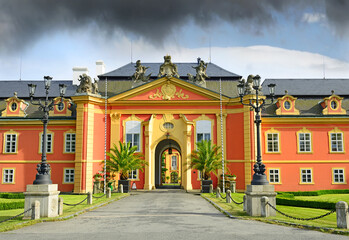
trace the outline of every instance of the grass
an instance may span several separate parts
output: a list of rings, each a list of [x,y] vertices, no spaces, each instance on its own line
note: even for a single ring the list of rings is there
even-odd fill
[[[297,220],[289,218],[277,213],[275,217],[252,217],[247,215],[243,210],[243,204],[239,205],[232,203],[228,204],[225,199],[220,198],[216,198],[215,194],[206,193],[208,194],[201,194],[208,198],[215,203],[228,212],[232,215],[244,219],[257,220],[265,222],[278,223],[284,225],[283,221],[284,222],[300,225],[306,225],[310,228],[324,228],[322,231],[327,232],[332,232],[332,230],[326,228],[330,228],[337,229],[336,217],[336,213],[333,213],[323,218],[309,221]],[[309,218],[319,216],[329,212],[329,210],[296,207],[286,206],[277,205],[277,209],[285,213],[294,217],[301,218]],[[242,202],[244,194],[242,193],[234,193],[230,196],[237,202]],[[349,229],[340,229],[340,231],[343,231],[345,235],[349,235]],[[313,197],[311,198],[316,201],[318,197],[324,197],[321,199],[326,199],[326,195],[321,196]],[[344,199],[340,196],[336,196],[341,200]],[[335,194],[338,195],[347,195],[345,194]],[[226,196],[223,193],[222,196]]]
[[[62,220],[62,218],[68,218],[73,215],[86,210],[86,212],[90,208],[109,201],[116,200],[126,195],[130,195],[127,193],[112,193],[111,199],[104,197],[97,199],[93,197],[93,204],[88,206],[86,201],[79,205],[75,206],[68,206],[64,205],[63,210],[63,215],[58,217],[50,218],[42,218],[39,220],[23,220],[23,214],[19,217],[9,221],[4,222],[0,224],[0,232],[2,232],[17,229],[26,226],[34,224],[38,222],[47,221],[51,221]],[[86,195],[58,195],[63,198],[64,203],[74,204],[79,202],[86,198]],[[4,220],[22,213],[25,209],[14,209],[12,210],[4,210],[0,211],[0,221]],[[101,196],[104,194],[101,193],[93,195],[96,197]],[[9,200],[14,200],[12,199],[6,199]],[[24,201],[24,199],[21,200]]]

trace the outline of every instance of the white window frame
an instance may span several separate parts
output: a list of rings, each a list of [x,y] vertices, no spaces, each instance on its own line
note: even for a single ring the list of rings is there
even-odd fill
[[[330,152],[340,152],[340,153],[344,152],[343,139],[343,133],[339,132],[333,132],[331,133],[330,134]],[[336,139],[333,139],[333,137],[334,135]],[[339,135],[341,139],[338,139],[338,137]],[[339,149],[340,148],[342,149]]]
[[[274,168],[276,169],[269,169],[269,182],[272,183],[281,183],[280,176],[280,169]]]
[[[17,143],[18,139],[17,138],[17,134],[15,133],[5,133],[4,136],[5,141],[4,144],[4,153],[17,153]]]
[[[172,170],[176,171],[177,169],[177,155],[172,155],[171,158],[171,170]],[[173,164],[174,162],[175,164],[176,165]]]
[[[75,169],[73,168],[64,168],[64,183],[74,183],[75,179]]]
[[[311,133],[307,132],[299,132],[298,135],[298,148],[300,153],[311,153],[312,151],[312,138]],[[304,147],[304,149],[301,148],[302,144]],[[308,135],[309,137],[309,139],[305,139],[307,138]],[[304,137],[303,138],[303,139],[300,138]]]
[[[131,180],[138,180],[138,170],[131,170],[130,172],[129,170],[129,175],[128,179]]]
[[[76,149],[76,133],[71,133],[67,132],[69,133],[65,133],[65,139],[64,152],[67,153],[75,153]],[[71,138],[75,137],[74,138],[74,139]]]
[[[46,132],[46,143],[47,141],[46,149],[46,153],[53,153],[53,140],[54,134],[52,132],[48,132],[47,134]],[[41,141],[39,145],[40,149],[39,147],[39,153],[42,153],[43,137],[43,133],[40,133],[40,139]]]
[[[343,168],[334,168],[332,169],[333,179],[333,183],[336,184],[345,184],[346,182],[345,176],[345,172]]]
[[[125,125],[125,132],[126,142],[131,142],[131,146],[137,146],[137,148],[136,152],[138,152],[140,151],[141,139],[141,122],[137,121],[127,121]],[[138,136],[138,142],[137,144],[136,139]]]
[[[196,121],[196,142],[199,142],[203,140],[211,140],[212,133],[211,135],[212,124],[210,120],[198,120],[200,121]]]
[[[312,184],[313,182],[313,169],[309,168],[304,168],[300,169],[300,180],[302,184]]]
[[[266,138],[267,142],[267,152],[270,153],[280,152],[279,145],[279,133],[267,133],[267,140]],[[269,137],[271,134],[271,139],[269,139]],[[271,149],[269,149],[269,146],[271,146]],[[276,135],[276,139],[274,138]]]
[[[15,169],[13,168],[4,168],[3,170],[3,174],[2,183],[5,184],[14,184],[15,182]]]

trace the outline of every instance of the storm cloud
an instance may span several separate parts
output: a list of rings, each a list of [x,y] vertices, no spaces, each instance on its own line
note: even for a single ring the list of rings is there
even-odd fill
[[[146,0],[27,0],[0,0],[0,51],[9,53],[27,48],[31,44],[45,35],[64,30],[69,31],[89,29],[92,25],[96,30],[95,34],[105,34],[111,36],[114,32],[121,31],[146,40],[155,44],[161,44],[163,40],[175,33],[177,29],[191,21],[203,28],[209,27],[220,21],[224,21],[241,29],[258,35],[266,28],[271,29],[276,23],[275,14],[281,14],[291,18],[297,15],[301,16],[304,11],[309,8],[324,12],[330,25],[338,35],[343,36],[349,33],[348,29],[349,19],[348,14],[349,2],[344,0],[301,0],[297,1],[269,0]]]

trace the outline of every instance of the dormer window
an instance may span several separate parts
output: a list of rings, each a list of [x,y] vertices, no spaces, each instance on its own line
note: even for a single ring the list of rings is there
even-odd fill
[[[331,96],[324,98],[322,102],[319,104],[321,105],[323,109],[322,114],[325,115],[337,115],[346,114],[346,110],[342,108],[342,103],[343,97],[339,97],[338,95],[335,95],[333,89],[332,92]]]
[[[288,92],[286,89],[285,94],[283,97],[277,99],[277,103],[276,104],[277,108],[276,111],[276,115],[299,115],[299,110],[297,110],[295,106],[296,100],[297,98],[294,97],[288,94]]]
[[[1,116],[4,117],[24,117],[27,115],[26,112],[25,112],[29,105],[28,103],[23,100],[18,98],[17,95],[16,91],[13,96],[5,100],[6,102],[6,108],[5,110],[1,112]]]
[[[56,97],[54,100],[55,105],[53,111],[51,111],[49,112],[49,116],[71,116],[71,110],[69,109],[71,104],[72,104],[70,100],[71,99],[67,99],[63,98],[63,102],[61,101],[61,97]]]

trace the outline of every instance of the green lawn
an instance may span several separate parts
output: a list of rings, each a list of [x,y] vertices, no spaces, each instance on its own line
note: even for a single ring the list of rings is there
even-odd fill
[[[217,204],[222,208],[234,216],[240,217],[244,219],[250,219],[262,221],[267,222],[271,222],[275,223],[274,219],[275,220],[285,222],[311,226],[314,227],[333,228],[337,228],[336,217],[336,213],[333,213],[323,218],[315,220],[307,221],[299,220],[295,220],[284,216],[278,213],[275,217],[269,217],[265,218],[261,217],[252,217],[247,215],[243,210],[243,205],[238,205],[233,203],[227,204],[225,199],[217,198],[215,194],[201,194],[208,198]],[[294,217],[301,218],[309,218],[319,216],[330,211],[328,210],[317,209],[311,208],[306,208],[296,207],[277,205],[277,209],[285,213]],[[242,202],[244,193],[233,193],[232,198],[237,202]],[[338,196],[332,198],[332,197],[332,193],[330,199],[348,199],[347,196],[349,194],[333,194]],[[311,198],[312,200],[316,200],[320,197],[325,200],[327,195],[320,195],[322,196],[301,197],[302,199],[306,199]],[[349,230],[343,229],[345,231],[349,234]],[[329,229],[324,231],[331,232]],[[223,193],[222,196],[226,196]]]
[[[327,195],[313,196],[295,196],[295,199],[305,200],[312,201],[319,201],[328,202],[332,202],[336,203],[340,201],[344,201],[348,203],[349,205],[349,194],[325,194]]]
[[[30,225],[34,224],[43,220],[50,220],[54,221],[58,218],[65,217],[72,215],[80,211],[88,210],[87,209],[112,200],[116,200],[124,196],[129,195],[128,193],[112,193],[112,197],[110,198],[103,197],[98,199],[93,198],[93,204],[88,206],[86,201],[79,205],[75,206],[68,206],[64,205],[63,211],[63,215],[55,218],[43,218],[39,220],[33,221],[35,220],[22,220],[23,215],[19,217],[9,221],[0,224],[0,232],[11,230],[23,227],[23,226]],[[0,221],[4,220],[22,213],[25,209],[15,209],[11,210],[0,210]],[[79,202],[86,198],[86,195],[59,195],[64,198],[64,203],[74,204]],[[0,199],[1,201],[5,200],[16,201],[21,200],[19,201],[24,201],[24,199]],[[103,195],[102,193],[93,195],[96,197]]]

